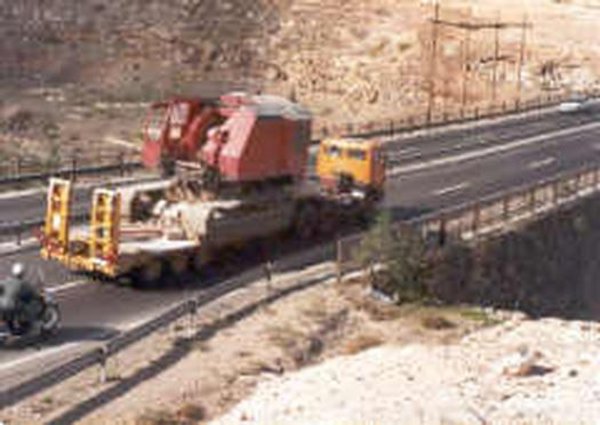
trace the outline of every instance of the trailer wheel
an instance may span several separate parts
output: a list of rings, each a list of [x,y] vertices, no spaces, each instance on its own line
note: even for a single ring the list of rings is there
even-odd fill
[[[171,257],[168,261],[168,264],[170,273],[176,277],[182,277],[188,270],[188,257],[183,254]]]
[[[191,267],[193,271],[199,273],[203,271],[205,267],[209,260],[207,253],[202,250],[193,253],[190,257],[190,261]]]
[[[138,269],[136,275],[136,279],[142,286],[148,287],[156,285],[160,280],[163,274],[163,262],[157,259],[147,262]]]

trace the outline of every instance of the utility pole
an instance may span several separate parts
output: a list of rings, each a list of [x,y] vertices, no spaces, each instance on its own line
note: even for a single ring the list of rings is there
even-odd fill
[[[499,42],[500,22],[498,17],[494,26],[494,56],[493,61],[492,94],[492,99],[495,104],[497,96],[498,69],[499,49],[500,44]]]
[[[429,95],[427,113],[427,123],[431,122],[435,98],[435,83],[436,69],[437,55],[438,29],[440,9],[440,4],[436,1],[434,8],[434,17],[432,21],[432,47],[430,61],[429,84],[428,83]]]
[[[467,102],[468,92],[468,84],[470,68],[470,48],[471,30],[466,29],[465,40],[464,45],[463,67],[462,89],[461,100],[461,104],[464,108]]]
[[[528,27],[527,20],[528,20],[527,15],[523,16],[522,28],[519,57],[518,61],[517,74],[517,98],[520,102],[521,99],[522,85],[522,75],[524,63],[526,49],[527,27]]]

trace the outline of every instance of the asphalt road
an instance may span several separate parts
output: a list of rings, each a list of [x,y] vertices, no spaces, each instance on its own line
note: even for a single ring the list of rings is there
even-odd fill
[[[391,164],[397,172],[388,181],[384,206],[392,210],[395,216],[405,218],[464,202],[590,164],[600,164],[600,124],[595,124],[600,116],[600,107],[585,114],[563,115],[554,113],[476,127],[472,129],[464,129],[390,143],[388,149],[395,151],[411,148],[414,156],[406,156]],[[16,344],[0,349],[0,382],[10,382],[20,375],[19,371],[43,361],[47,365],[86,346],[88,342],[106,339],[118,332],[155,315],[159,311],[203,288],[206,284],[220,279],[218,274],[188,285],[160,290],[138,290],[125,286],[87,281],[84,277],[71,274],[58,265],[41,261],[36,250],[23,253],[0,257],[0,275],[8,273],[11,262],[18,260],[27,262],[33,270],[39,266],[61,306],[63,317],[63,332],[42,347],[26,347]],[[3,218],[29,214],[33,216],[43,211],[43,195],[17,198],[11,202],[5,199],[0,200],[0,210]],[[439,163],[411,170],[410,165],[436,159]],[[486,152],[480,156],[469,159],[468,154],[474,152]],[[505,150],[497,149],[503,146],[515,146]],[[529,143],[515,144],[529,138]]]

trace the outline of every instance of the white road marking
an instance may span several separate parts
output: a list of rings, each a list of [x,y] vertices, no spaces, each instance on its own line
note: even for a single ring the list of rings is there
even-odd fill
[[[457,155],[423,162],[404,166],[396,167],[390,170],[388,174],[394,176],[411,172],[424,170],[443,165],[452,164],[482,157],[499,153],[534,144],[542,142],[552,138],[571,135],[585,131],[592,130],[600,128],[600,122],[595,122],[573,128],[570,128],[534,136],[508,143],[468,152]]]
[[[71,289],[75,287],[79,287],[90,282],[86,280],[77,280],[79,281],[68,282],[58,286],[54,286],[46,289],[49,293],[53,294],[65,291]]]
[[[394,156],[402,156],[408,154],[410,154],[421,151],[418,149],[420,148],[412,147],[408,147],[394,152]]]
[[[464,182],[457,185],[452,186],[440,189],[433,192],[432,193],[436,196],[442,196],[447,194],[452,193],[468,188],[471,184],[468,182]]]
[[[61,352],[71,348],[79,344],[80,343],[75,342],[71,342],[56,347],[45,349],[39,352],[7,362],[0,364],[0,371],[8,370],[20,365],[24,364],[37,359]]]
[[[557,161],[555,157],[548,157],[546,158],[538,161],[534,161],[528,164],[527,168],[532,169],[538,169],[552,164]]]
[[[396,161],[409,159],[413,158],[417,158],[422,156],[422,152],[418,148],[414,147],[405,148],[397,151],[388,152],[387,155],[391,160]]]
[[[17,191],[12,191],[0,193],[0,199],[11,199],[30,196],[35,195],[41,193],[43,193],[48,189],[44,188],[34,188],[30,189]]]
[[[105,142],[114,145],[126,147],[135,151],[141,151],[141,147],[132,142],[112,136],[105,136],[104,139]]]

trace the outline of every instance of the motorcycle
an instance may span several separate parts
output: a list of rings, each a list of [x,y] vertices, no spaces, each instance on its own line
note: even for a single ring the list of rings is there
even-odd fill
[[[33,299],[26,300],[25,302],[21,301],[7,308],[6,306],[0,306],[0,318],[5,323],[10,335],[18,337],[36,334],[40,336],[48,336],[56,332],[59,326],[60,320],[60,310],[57,303],[49,292],[44,290]]]

